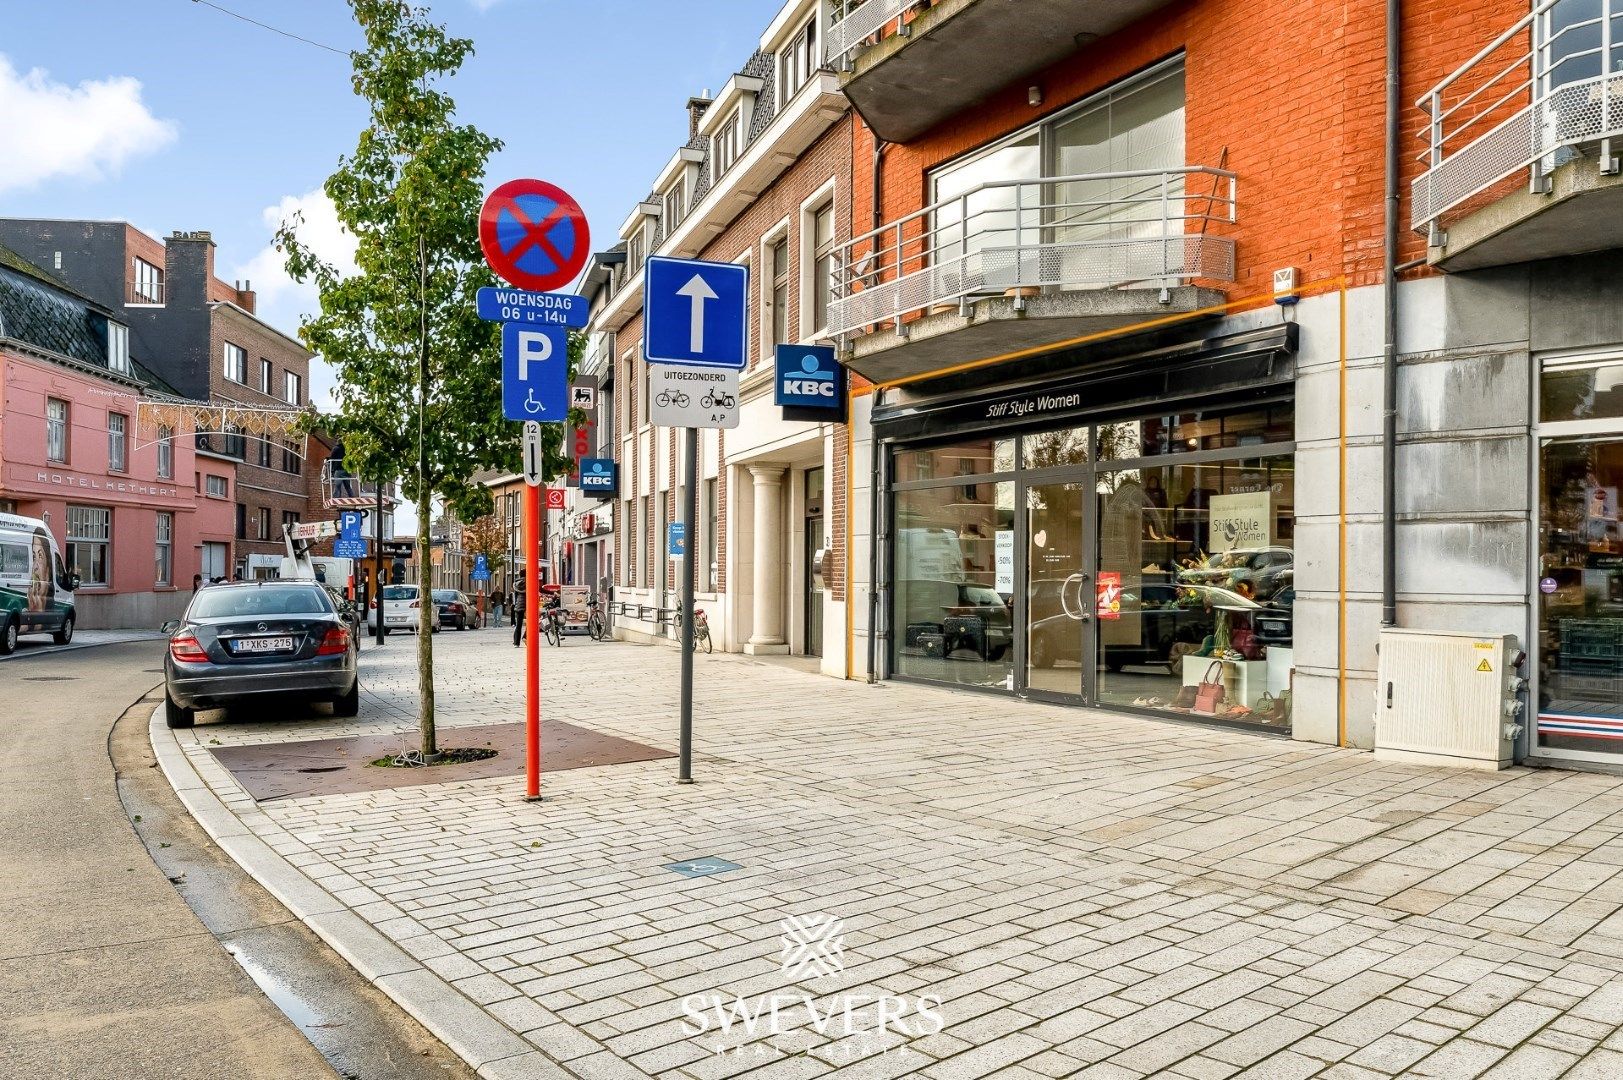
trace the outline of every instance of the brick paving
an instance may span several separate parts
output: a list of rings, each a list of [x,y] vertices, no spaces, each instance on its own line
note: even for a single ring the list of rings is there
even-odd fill
[[[844,683],[741,656],[699,657],[695,785],[677,786],[669,759],[549,774],[544,804],[524,804],[514,778],[268,802],[258,808],[237,789],[219,792],[251,828],[393,940],[556,1061],[581,1077],[890,1077],[1337,1077],[1623,1077],[1623,777],[1533,769],[1470,773],[1377,762],[1370,755],[1226,731],[911,686]],[[543,652],[545,699],[561,720],[674,749],[677,654],[665,648],[574,641]],[[195,756],[211,746],[399,730],[409,742],[416,698],[411,641],[363,652],[363,714],[357,721],[201,724],[181,742]],[[442,722],[448,728],[520,718],[520,655],[503,635],[482,631],[436,639]],[[780,967],[780,919],[813,912],[844,919],[843,972],[797,982]],[[711,1003],[810,994],[819,1012],[787,1003],[776,1024],[720,1023]],[[897,1024],[877,1025],[874,996],[939,998],[940,1031],[908,1012]],[[739,870],[690,880],[663,867],[709,856],[742,864]],[[853,1009],[858,1034],[829,1019],[828,1005]],[[702,1034],[685,1007],[707,1015]]]

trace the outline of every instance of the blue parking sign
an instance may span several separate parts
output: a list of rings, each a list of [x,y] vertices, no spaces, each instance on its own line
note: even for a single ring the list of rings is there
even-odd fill
[[[564,327],[508,323],[503,325],[503,414],[506,419],[519,421],[564,422],[569,407],[567,331]]]
[[[645,261],[644,355],[650,363],[743,370],[747,360],[746,302],[748,269],[741,265],[655,256]]]

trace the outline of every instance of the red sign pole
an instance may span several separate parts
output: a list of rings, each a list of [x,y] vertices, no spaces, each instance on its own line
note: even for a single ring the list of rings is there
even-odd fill
[[[526,485],[524,496],[524,542],[526,557],[525,596],[526,692],[526,723],[527,801],[539,801],[541,756],[540,727],[540,656],[539,645],[541,497],[539,487]]]

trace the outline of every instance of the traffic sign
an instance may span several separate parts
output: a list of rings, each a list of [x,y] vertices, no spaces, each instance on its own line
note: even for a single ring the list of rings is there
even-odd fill
[[[740,375],[737,370],[709,367],[678,367],[667,364],[648,367],[650,422],[656,426],[725,429],[737,429],[740,419],[739,401]]]
[[[524,480],[531,488],[541,485],[544,458],[540,422],[528,421],[524,423],[522,455]]]
[[[567,488],[561,488],[553,487],[545,489],[545,509],[550,510],[565,510],[567,505]]]
[[[362,540],[362,527],[363,515],[360,511],[352,510],[341,511],[338,521],[338,535],[342,538],[348,540]]]
[[[582,458],[579,464],[579,487],[582,492],[605,497],[614,496],[616,489],[616,467],[613,459],[601,458]]]
[[[580,328],[589,323],[589,303],[586,297],[577,294],[553,292],[535,292],[499,287],[483,287],[476,292],[476,309],[478,318],[489,321],[555,325]]]
[[[686,522],[676,521],[667,523],[667,553],[670,558],[679,558],[686,556]]]
[[[491,574],[488,565],[487,557],[481,553],[475,556],[475,563],[469,580],[478,581],[487,581],[491,579]]]
[[[487,261],[498,277],[521,289],[542,293],[563,287],[574,279],[588,259],[590,244],[586,218],[577,201],[554,185],[536,179],[515,179],[502,184],[487,197],[480,211],[479,230],[480,242]]]
[[[334,541],[334,556],[340,558],[360,559],[368,557],[368,545],[366,540],[358,538],[340,538]]]
[[[567,374],[567,331],[560,327],[506,323],[503,328],[503,416],[509,420],[562,422],[567,417],[569,393]]]
[[[644,358],[650,363],[742,370],[747,360],[746,302],[748,271],[743,265],[657,257],[647,258],[645,267]]]

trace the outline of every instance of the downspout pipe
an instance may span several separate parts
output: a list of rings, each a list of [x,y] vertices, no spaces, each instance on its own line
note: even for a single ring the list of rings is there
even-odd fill
[[[1397,275],[1399,213],[1400,209],[1399,176],[1401,40],[1402,0],[1386,0],[1386,84],[1383,270],[1383,412],[1382,457],[1383,486],[1382,503],[1382,627],[1397,626],[1396,577],[1396,466],[1398,367],[1398,308]]]
[[[874,434],[870,419],[871,470],[870,475],[870,549],[867,654],[867,683],[877,683],[879,593],[880,543],[882,532],[879,519],[881,500],[880,489],[883,477],[881,445]],[[872,230],[878,230],[882,224],[882,190],[884,153],[888,145],[869,129],[874,141],[871,184],[872,214]],[[876,281],[882,269],[876,254],[874,270]],[[878,404],[878,391],[870,397],[870,405]],[[874,246],[877,252],[878,240],[876,235]],[[848,422],[854,422],[855,417],[847,417]]]

